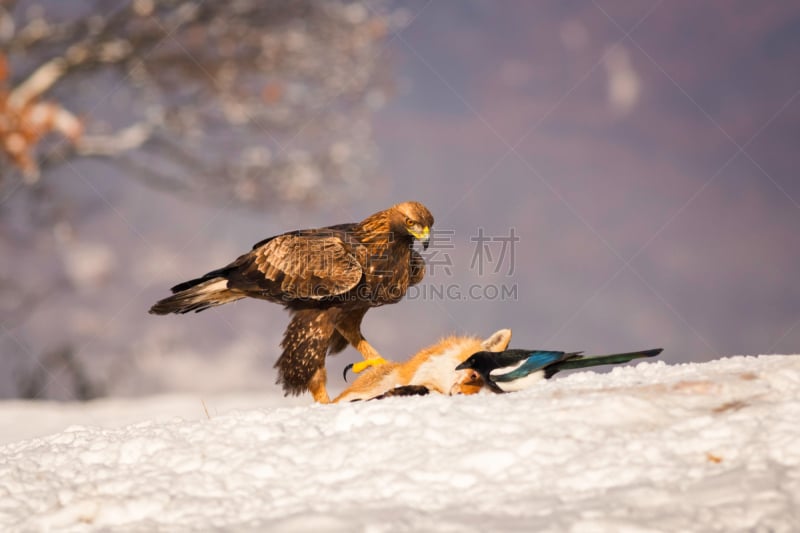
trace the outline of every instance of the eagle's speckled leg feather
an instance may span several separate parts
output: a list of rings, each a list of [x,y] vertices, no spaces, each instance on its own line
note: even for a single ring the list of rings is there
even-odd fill
[[[285,349],[275,365],[278,370],[278,383],[282,384],[285,394],[298,395],[310,389],[316,398],[322,395],[327,396],[324,388],[325,380],[325,358],[330,346],[331,339],[335,331],[333,318],[339,311],[335,309],[323,310],[295,310],[285,333],[281,346]],[[311,388],[312,380],[315,384],[316,394]]]

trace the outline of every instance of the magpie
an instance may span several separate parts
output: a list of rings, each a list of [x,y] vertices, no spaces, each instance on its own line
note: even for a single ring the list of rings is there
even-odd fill
[[[663,350],[659,348],[642,351],[596,356],[585,356],[580,352],[571,352],[540,350],[511,349],[499,352],[480,351],[472,355],[465,361],[457,366],[456,370],[472,369],[480,375],[487,386],[496,393],[514,392],[527,388],[533,383],[542,379],[548,379],[562,370],[582,368],[600,365],[626,363],[634,359],[658,356]]]

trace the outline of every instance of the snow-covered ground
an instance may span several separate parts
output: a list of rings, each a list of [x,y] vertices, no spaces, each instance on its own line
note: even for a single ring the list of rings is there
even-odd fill
[[[275,401],[256,397],[247,409],[228,412],[224,406],[247,405],[247,398],[208,400],[210,419],[197,400],[167,397],[86,405],[86,419],[101,426],[74,426],[49,436],[29,438],[40,419],[46,421],[40,432],[56,429],[47,409],[74,422],[80,418],[80,409],[12,403],[0,404],[4,445],[0,446],[0,531],[29,531],[468,531],[800,531],[800,356],[732,357],[708,363],[671,366],[658,362],[616,369],[606,374],[583,372],[555,379],[522,393],[460,397],[409,397],[343,405],[264,406]],[[162,419],[118,427],[107,427],[135,417],[161,413]],[[169,418],[186,409],[194,419]]]

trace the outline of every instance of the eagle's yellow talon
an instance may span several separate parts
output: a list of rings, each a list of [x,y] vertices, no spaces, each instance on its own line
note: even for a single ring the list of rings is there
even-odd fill
[[[356,373],[360,373],[370,367],[385,364],[388,362],[381,357],[375,357],[358,362],[353,364],[351,368],[352,372]]]

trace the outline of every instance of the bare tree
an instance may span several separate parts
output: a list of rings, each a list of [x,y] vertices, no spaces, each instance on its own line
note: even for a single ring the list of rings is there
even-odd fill
[[[391,90],[382,46],[399,18],[380,0],[124,0],[112,2],[101,0],[0,0],[0,257],[18,257],[18,251],[71,246],[75,213],[50,175],[87,157],[114,166],[117,174],[198,202],[261,208],[279,205],[316,205],[358,195],[369,178],[375,156],[371,140],[371,116]],[[75,289],[63,260],[61,266],[34,281],[18,277],[19,273],[0,264],[0,336],[12,331],[49,298]],[[99,204],[81,207],[81,216],[89,216],[88,209],[109,209]],[[36,396],[35,385],[27,386],[26,394]],[[49,257],[35,264],[56,263]],[[124,103],[112,109],[111,102]]]
[[[114,157],[114,164],[130,169],[129,176],[192,198],[236,201],[261,206],[274,202],[316,202],[358,189],[371,156],[369,115],[385,98],[386,86],[380,53],[381,42],[389,30],[391,17],[379,14],[379,6],[359,1],[271,0],[236,0],[229,2],[173,0],[138,0],[86,3],[84,13],[52,15],[39,4],[6,0],[0,10],[0,84],[0,136],[3,154],[9,163],[0,174],[0,186],[7,195],[9,187],[19,186],[9,175],[20,171],[28,185],[38,182],[41,170],[75,156]],[[83,79],[104,70],[114,77],[110,87],[97,88],[99,100],[125,86],[137,98],[127,125],[112,131],[93,120],[92,109],[76,109],[67,102],[44,98],[56,86],[66,95]],[[65,139],[43,153],[39,142],[50,132]],[[324,198],[317,193],[324,184]]]

